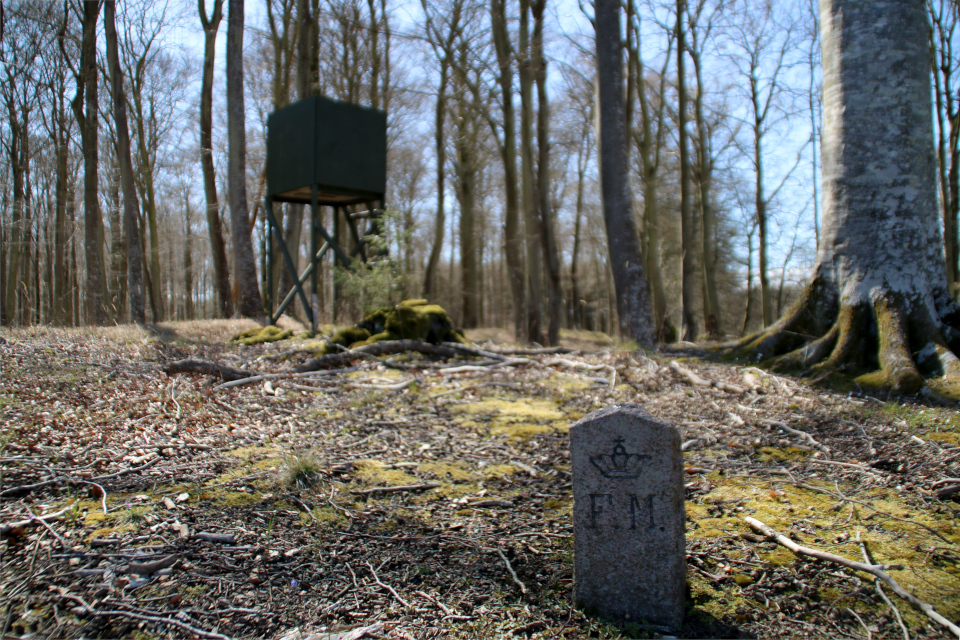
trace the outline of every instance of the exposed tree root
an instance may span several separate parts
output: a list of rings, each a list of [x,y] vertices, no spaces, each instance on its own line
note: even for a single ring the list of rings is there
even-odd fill
[[[842,302],[837,287],[819,275],[814,277],[784,317],[772,326],[737,342],[731,347],[737,354],[755,361],[764,361],[777,370],[793,370],[804,376],[824,376],[840,371],[858,376],[857,382],[866,386],[887,388],[903,393],[916,393],[925,387],[925,378],[941,377],[950,384],[960,383],[960,361],[955,353],[960,346],[960,308],[952,299],[936,294],[931,297],[937,302],[928,305],[920,295],[909,297],[891,290],[870,291],[869,301]]]

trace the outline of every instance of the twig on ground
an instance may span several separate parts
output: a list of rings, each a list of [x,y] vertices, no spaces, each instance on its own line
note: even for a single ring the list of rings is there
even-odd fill
[[[79,484],[88,484],[98,488],[100,491],[100,495],[101,505],[104,515],[107,515],[109,511],[107,505],[106,500],[107,494],[105,489],[99,484],[95,482],[91,481],[73,481]]]
[[[376,583],[390,592],[398,602],[406,608],[412,608],[412,606],[405,600],[389,585],[381,581],[372,565],[368,562],[366,563],[370,570]]]
[[[527,588],[523,582],[518,577],[509,560],[499,547],[497,552],[505,564],[515,584],[517,584],[522,594],[526,595],[528,592]]]
[[[224,382],[215,386],[213,390],[220,390],[233,387],[240,386],[270,379],[285,378],[308,378],[331,375],[356,371],[359,367],[346,367],[337,369],[329,369],[321,371],[309,371],[298,373],[293,373],[289,372],[262,374],[240,379]]]
[[[878,594],[890,608],[898,623],[904,636],[904,640],[910,640],[909,631],[903,621],[899,610],[891,600],[887,596],[880,585],[879,579],[875,578],[875,587]],[[875,564],[870,556],[865,543],[862,539],[859,529],[856,534],[856,540],[860,547],[864,562],[871,564]]]
[[[437,599],[434,598],[426,593],[422,591],[416,591],[415,593],[437,606],[446,616],[455,615],[452,610]]]
[[[30,527],[37,526],[42,522],[57,519],[73,508],[76,503],[75,501],[65,508],[53,513],[40,516],[35,516],[31,515],[31,518],[3,525],[0,525],[0,536],[9,534],[15,530],[20,529],[24,529]]]
[[[956,625],[935,611],[931,605],[920,600],[905,590],[888,574],[884,570],[888,565],[874,565],[851,560],[841,556],[799,545],[785,536],[778,533],[767,525],[752,517],[743,518],[751,527],[773,539],[796,554],[805,555],[844,566],[871,574],[886,583],[895,593],[960,638],[960,628]]]
[[[57,539],[60,544],[62,549],[65,551],[69,550],[70,548],[65,539],[61,536],[43,519],[35,515],[29,508],[24,505],[29,515],[38,522]],[[0,639],[2,639],[3,635],[0,635]]]
[[[140,621],[172,626],[200,637],[212,640],[231,640],[229,636],[199,628],[175,619],[118,610],[98,610],[89,605],[83,598],[70,594],[62,588],[57,588],[62,598],[78,603],[85,613],[98,617],[107,617],[118,616]]]
[[[809,442],[814,447],[826,453],[831,452],[830,448],[816,440],[808,433],[790,427],[784,423],[779,421],[765,419],[761,419],[760,422],[766,425],[778,428],[786,432],[799,437]]]
[[[183,373],[197,373],[204,374],[216,377],[226,381],[237,380],[258,375],[257,371],[239,369],[213,362],[190,359],[183,359],[168,364],[163,367],[163,371],[169,376],[174,374]]]
[[[669,368],[695,386],[708,387],[712,387],[733,394],[742,394],[746,392],[746,388],[720,381],[713,381],[702,378],[689,369],[684,367],[674,360],[669,363]]]
[[[879,510],[867,503],[859,500],[842,495],[837,494],[825,489],[804,483],[795,483],[797,486],[829,495],[840,501],[845,501],[858,504],[868,508],[880,515],[884,517],[919,526],[923,528],[949,544],[954,544],[933,528],[911,519],[901,517]]]
[[[368,495],[388,493],[425,490],[440,487],[440,483],[431,482],[422,484],[386,487],[375,487],[367,489],[350,491],[356,495]]]

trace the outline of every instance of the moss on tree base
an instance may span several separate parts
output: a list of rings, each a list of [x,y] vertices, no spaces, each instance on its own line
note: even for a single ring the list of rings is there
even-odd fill
[[[931,305],[920,293],[910,296],[887,289],[872,290],[866,301],[848,302],[841,299],[837,286],[818,273],[808,284],[796,302],[776,324],[741,340],[728,350],[728,354],[758,362],[770,368],[817,379],[829,378],[840,372],[864,387],[889,389],[900,393],[913,394],[923,390],[935,378],[954,386],[960,383],[960,361],[956,356],[958,319],[956,302],[938,299],[939,304]],[[944,384],[933,384],[938,389]]]

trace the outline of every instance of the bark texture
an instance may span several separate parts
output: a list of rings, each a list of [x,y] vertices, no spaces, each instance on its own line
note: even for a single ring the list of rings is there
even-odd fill
[[[140,250],[138,221],[139,215],[139,207],[133,171],[126,107],[127,102],[119,59],[119,51],[115,21],[115,0],[107,0],[104,4],[104,20],[108,62],[111,76],[111,84],[117,140],[117,152],[123,195],[123,228],[126,239],[127,258],[126,263],[127,289],[131,321],[140,324],[145,323],[145,316],[143,286],[143,257]]]
[[[622,59],[620,41],[620,4],[614,0],[597,0],[595,4],[595,31],[597,55],[600,177],[601,181],[602,207],[607,236],[610,263],[616,291],[616,302],[620,332],[643,346],[653,346],[655,333],[650,312],[650,305],[637,228],[633,213],[629,187],[622,80]]]
[[[743,341],[759,358],[779,357],[778,363],[802,368],[878,370],[863,380],[909,393],[924,385],[923,376],[944,375],[948,380],[960,374],[960,364],[954,354],[960,346],[960,309],[948,294],[938,219],[926,18],[923,0],[879,0],[866,4],[853,0],[821,0],[823,70],[823,231],[813,276],[795,305],[771,328]]]
[[[231,317],[233,313],[229,272],[217,191],[212,145],[213,118],[212,114],[215,50],[216,37],[222,17],[223,0],[214,0],[212,16],[208,19],[204,0],[199,0],[199,11],[204,34],[204,55],[200,109],[200,149],[206,205],[206,214],[216,286],[219,312],[224,317]]]
[[[238,292],[238,307],[241,315],[258,318],[263,316],[263,309],[257,277],[255,260],[250,230],[245,179],[245,158],[246,152],[243,83],[243,54],[244,0],[229,0],[226,77],[227,86],[228,144],[228,194],[231,213],[231,230],[233,243],[235,276]]]

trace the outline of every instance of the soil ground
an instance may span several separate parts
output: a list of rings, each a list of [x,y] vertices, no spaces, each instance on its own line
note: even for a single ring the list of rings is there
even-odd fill
[[[682,429],[685,452],[689,599],[681,637],[945,637],[948,632],[865,573],[796,555],[752,531],[742,518],[751,515],[802,544],[858,561],[865,550],[909,591],[951,620],[960,620],[960,524],[954,496],[960,495],[960,420],[954,404],[804,384],[736,363],[711,362],[695,350],[647,355],[624,350],[603,334],[565,334],[564,343],[578,353],[532,356],[521,365],[444,370],[441,363],[412,356],[358,363],[352,370],[301,378],[280,377],[223,388],[206,375],[165,375],[163,364],[190,356],[271,373],[289,371],[320,343],[298,339],[253,346],[232,345],[228,338],[254,323],[223,321],[75,330],[37,328],[3,332],[0,347],[0,526],[63,510],[61,517],[14,526],[0,542],[0,638],[281,637],[294,629],[333,638],[581,638],[658,637],[663,631],[641,623],[620,627],[572,608],[572,499],[567,430],[579,417],[613,402],[633,401]],[[667,365],[672,360],[725,389],[695,384]],[[510,338],[504,331],[484,330],[468,334],[480,346]]]

